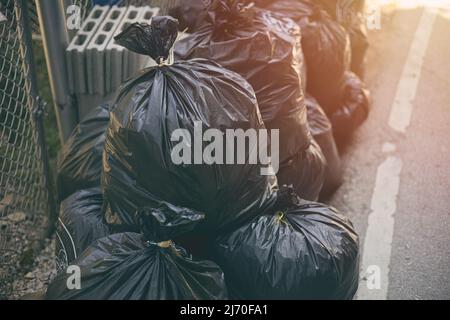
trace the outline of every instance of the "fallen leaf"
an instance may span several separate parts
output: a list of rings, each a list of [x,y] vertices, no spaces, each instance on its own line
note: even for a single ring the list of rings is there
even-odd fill
[[[26,220],[26,214],[23,212],[18,211],[8,215],[7,218],[9,221],[14,222],[21,222],[25,220]]]
[[[34,275],[30,272],[29,272],[25,275],[25,279],[34,279]]]

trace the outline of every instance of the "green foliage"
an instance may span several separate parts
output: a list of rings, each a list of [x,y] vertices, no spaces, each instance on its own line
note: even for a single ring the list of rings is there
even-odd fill
[[[33,43],[33,47],[37,77],[39,95],[44,101],[48,103],[47,112],[44,118],[45,137],[47,144],[51,167],[54,168],[57,155],[61,147],[59,138],[56,118],[48,75],[47,68],[43,46],[41,40],[35,40]]]

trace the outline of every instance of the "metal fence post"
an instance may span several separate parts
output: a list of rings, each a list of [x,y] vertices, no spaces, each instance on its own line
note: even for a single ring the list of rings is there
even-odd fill
[[[77,110],[74,106],[73,100],[70,94],[69,89],[67,75],[65,50],[70,42],[65,23],[65,15],[61,1],[36,0],[36,3],[43,42],[52,92],[61,140],[63,144],[71,132],[78,122]]]
[[[39,147],[38,150],[42,163],[42,168],[45,179],[45,184],[48,191],[47,196],[49,215],[49,226],[46,232],[45,236],[49,236],[53,233],[57,216],[56,205],[54,194],[53,181],[49,165],[49,161],[43,123],[44,105],[43,101],[38,96],[36,72],[32,47],[32,41],[30,21],[28,11],[27,0],[19,0],[19,4],[21,9],[20,22],[22,25],[23,32],[20,34],[21,52],[24,61],[29,69],[26,77],[28,78],[26,82],[29,92],[29,105],[31,109],[33,130],[35,135],[35,139]]]

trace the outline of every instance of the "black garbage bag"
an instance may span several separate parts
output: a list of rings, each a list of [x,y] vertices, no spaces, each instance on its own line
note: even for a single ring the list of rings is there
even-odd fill
[[[365,0],[313,0],[318,4],[324,9],[326,10],[329,15],[335,19],[340,22],[344,19],[348,20],[355,17],[350,16],[356,12],[363,12],[365,5]],[[304,1],[300,0],[298,1]]]
[[[78,124],[63,147],[57,163],[57,185],[59,200],[61,201],[70,195],[80,190],[100,186],[101,165],[105,134],[109,120],[109,104],[105,103],[92,110],[88,116]]]
[[[102,206],[103,202],[103,198],[100,187],[88,189],[79,191],[68,197],[61,203],[60,210],[60,214],[58,219],[56,233],[57,237],[56,246],[57,270],[61,270],[66,267],[74,260],[90,245],[96,240],[105,237],[111,233],[110,229],[103,220]]]
[[[136,208],[158,206],[163,202],[197,210],[205,214],[205,220],[200,223],[196,231],[214,234],[215,230],[226,228],[234,224],[238,225],[254,217],[266,200],[271,198],[276,184],[276,177],[269,172],[263,176],[264,169],[271,169],[270,163],[266,166],[261,161],[251,162],[250,156],[265,151],[255,143],[248,143],[247,148],[241,152],[226,139],[227,143],[216,149],[215,156],[223,148],[223,159],[214,159],[214,155],[203,157],[214,139],[219,143],[225,132],[251,129],[264,130],[264,125],[261,119],[253,89],[241,76],[220,66],[214,62],[202,59],[187,61],[178,61],[173,64],[161,61],[168,58],[170,49],[177,35],[177,24],[175,19],[168,17],[154,17],[151,25],[133,24],[116,38],[117,42],[138,53],[145,53],[159,62],[158,66],[146,69],[138,76],[132,79],[123,86],[114,105],[105,144],[102,183],[105,199],[105,213],[107,222],[111,225],[129,227],[137,226],[134,216]],[[202,139],[201,130],[206,136],[207,130],[219,136]],[[244,161],[239,164],[235,158],[240,155]],[[183,158],[174,161],[174,156]]]
[[[256,8],[245,1],[231,0],[217,0],[212,2],[207,15],[200,27],[193,33],[177,42],[175,46],[175,57],[181,59],[204,58],[215,61],[224,67],[242,75],[254,88],[263,120],[267,128],[280,130],[280,163],[284,163],[309,147],[311,138],[308,130],[301,75],[303,68],[303,54],[301,48],[301,32],[297,25],[291,20],[271,12]]]
[[[278,183],[282,186],[292,186],[300,197],[306,200],[317,201],[325,180],[326,168],[326,159],[320,147],[313,138],[309,148],[301,152],[287,162],[285,165],[281,166],[277,176]]]
[[[346,72],[345,77],[345,82],[344,93],[340,108],[330,115],[330,119],[332,124],[335,138],[339,145],[346,142],[352,134],[367,118],[370,111],[370,92],[365,84],[360,80],[358,76],[351,72]]]
[[[331,114],[335,110],[339,108],[339,103],[342,99],[345,81],[344,73],[350,68],[351,54],[350,40],[348,34],[345,29],[326,12],[322,8],[316,1],[308,0],[280,0],[272,2],[256,2],[269,10],[278,13],[295,21],[301,27],[302,39],[302,45],[307,71],[307,92],[314,96],[327,114]]]
[[[354,22],[353,20],[349,25],[344,25],[349,33],[350,37],[352,52],[351,67],[351,71],[358,75],[362,79],[364,78],[365,74],[366,54],[369,47],[369,42],[367,33],[367,29],[364,16],[361,13],[355,12],[356,17]]]
[[[296,21],[302,29],[302,43],[307,69],[307,90],[317,101],[331,120],[336,139],[341,139],[350,135],[358,125],[360,125],[367,116],[361,117],[356,110],[368,111],[369,105],[369,100],[365,98],[369,93],[364,84],[355,75],[350,72],[350,60],[351,54],[349,37],[346,31],[342,26],[323,10],[319,3],[308,0],[279,0],[274,2],[256,2],[269,10],[280,13]],[[351,103],[359,100],[363,103]]]
[[[313,0],[322,7],[333,19],[337,19],[338,15],[342,14],[340,11],[341,6],[339,6],[339,4],[340,0]],[[342,9],[346,9],[343,6]],[[346,3],[350,2],[347,0]],[[304,0],[300,0],[298,1],[302,1]]]
[[[319,146],[326,160],[325,179],[321,193],[321,197],[327,197],[337,189],[342,183],[342,171],[341,160],[333,134],[332,126],[330,121],[316,100],[312,96],[308,95],[306,97],[306,104],[308,115],[308,122],[312,136]]]
[[[297,204],[288,204],[284,200],[250,222],[225,236],[219,237],[213,249],[215,259],[225,272],[230,297],[242,299],[352,299],[358,287],[359,239],[350,221],[332,208],[322,204],[296,199]]]
[[[215,263],[208,261],[196,261],[182,248],[174,244],[171,239],[189,230],[205,216],[188,209],[179,208],[173,212],[169,206],[162,206],[156,209],[139,209],[137,215],[142,224],[144,235],[133,233],[119,233],[100,239],[82,253],[71,265],[80,267],[80,288],[71,290],[66,286],[72,273],[60,272],[48,287],[46,299],[117,300],[144,300],[227,299],[227,293],[223,272]]]
[[[345,0],[318,0],[317,2],[328,12],[331,17],[344,26],[350,36],[351,49],[352,53],[351,64],[351,70],[363,79],[365,66],[365,56],[369,46],[366,23],[364,14],[365,4],[365,0],[355,0],[351,1]]]
[[[305,104],[307,109],[308,121],[309,128],[311,133],[314,138],[319,137],[329,132],[332,132],[332,126],[330,121],[325,113],[315,98],[308,94],[306,95]]]
[[[174,7],[169,10],[169,15],[175,17],[179,22],[179,30],[183,31],[192,32],[196,30],[201,24],[206,17],[207,13],[207,9],[210,4],[212,0],[184,0],[179,3]]]

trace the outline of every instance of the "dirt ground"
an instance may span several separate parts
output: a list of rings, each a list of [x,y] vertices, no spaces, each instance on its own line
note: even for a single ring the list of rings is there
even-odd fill
[[[52,278],[56,275],[55,248],[55,239],[47,239],[44,248],[36,258],[33,265],[32,270],[24,274],[18,275],[12,284],[11,294],[6,297],[8,299],[13,299],[13,300],[26,298],[29,295],[43,292]],[[33,299],[38,298],[38,296],[34,296]]]

